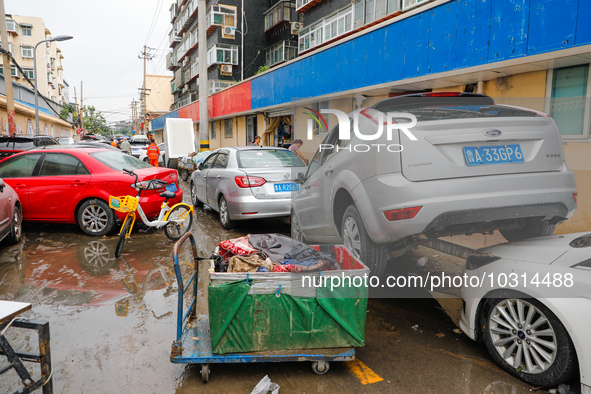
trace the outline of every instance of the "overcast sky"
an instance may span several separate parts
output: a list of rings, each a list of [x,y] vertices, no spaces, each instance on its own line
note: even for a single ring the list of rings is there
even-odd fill
[[[143,60],[138,58],[143,49],[144,44],[152,48],[151,53],[156,55],[153,60],[147,62],[147,75],[173,75],[165,66],[165,58],[168,51],[168,33],[171,29],[169,8],[173,0],[4,0],[6,14],[41,17],[53,36],[64,35],[72,35],[74,39],[57,43],[63,54],[64,78],[70,86],[69,91],[71,101],[74,102],[74,85],[80,102],[80,86],[83,81],[84,105],[92,105],[104,114],[108,122],[123,120],[131,120],[131,103],[133,99],[139,100],[138,88],[141,88],[143,80]]]

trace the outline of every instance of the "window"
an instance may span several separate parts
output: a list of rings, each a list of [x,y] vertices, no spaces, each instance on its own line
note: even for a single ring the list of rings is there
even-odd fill
[[[228,161],[228,154],[226,153],[219,153],[214,163],[213,168],[225,169],[227,167]]]
[[[305,51],[353,30],[353,6],[347,6],[346,8],[324,19],[312,26],[303,30],[299,35],[299,52]],[[354,3],[357,10],[357,6],[358,3]]]
[[[209,123],[211,124],[211,139],[214,140],[217,138],[216,126],[216,122],[214,121]]]
[[[17,25],[15,21],[10,19],[7,19],[6,21],[7,31],[10,32],[17,32]]]
[[[21,49],[22,57],[25,58],[33,58],[33,47],[27,46],[22,46]]]
[[[21,32],[23,36],[32,36],[32,25],[26,24],[21,24]]]
[[[232,138],[233,134],[233,120],[231,119],[225,119],[224,122],[224,126],[225,130],[224,132],[225,138]]]
[[[10,159],[5,161],[0,164],[0,178],[17,178],[28,177],[32,176],[33,171],[41,155],[39,152],[35,154],[31,154],[20,156],[16,158]]]
[[[89,175],[89,172],[79,160],[73,156],[66,154],[51,153],[46,155],[45,159],[43,161],[39,174],[39,176],[56,176],[79,175]]]
[[[275,168],[298,167],[304,167],[304,165],[300,158],[292,152],[288,150],[274,150],[266,149],[264,150],[255,148],[251,150],[243,150],[238,152],[238,164],[240,168]]]
[[[19,77],[18,71],[15,65],[11,65],[11,75],[14,77]]]
[[[23,69],[23,75],[26,77],[30,79],[34,79],[34,70],[32,69],[25,69],[27,68]]]
[[[282,41],[271,47],[266,49],[266,65],[271,66],[280,62],[287,61],[292,59],[296,57],[297,51],[297,44],[292,41]]]
[[[281,1],[264,13],[265,31],[266,31],[277,25],[281,22],[286,21],[288,22],[293,21],[299,21],[299,17],[295,9],[295,3],[288,1]]]
[[[209,156],[208,156],[203,163],[203,169],[207,169],[212,168],[216,157],[217,157],[217,154],[213,154]]]
[[[207,59],[207,63],[208,67],[214,64],[227,64],[238,65],[238,46],[232,45],[216,44],[208,50]]]
[[[236,18],[237,8],[232,6],[220,5],[222,6],[212,6],[210,14],[210,25],[231,26],[236,27]]]
[[[554,120],[562,136],[573,139],[588,138],[590,125],[589,121],[591,109],[590,103],[591,99],[591,90],[589,82],[590,78],[590,65],[583,65],[567,67],[551,70],[548,74],[548,80],[547,95],[551,98],[546,103],[546,111]]]

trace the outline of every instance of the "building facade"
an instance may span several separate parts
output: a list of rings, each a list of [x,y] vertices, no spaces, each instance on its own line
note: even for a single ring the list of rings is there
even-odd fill
[[[43,18],[14,15],[6,15],[6,20],[9,44],[9,49],[17,63],[21,66],[23,73],[13,65],[11,71],[14,81],[23,85],[31,87],[24,77],[26,76],[32,81],[37,80],[37,88],[40,94],[60,105],[68,102],[68,94],[63,72],[63,63],[64,57],[61,51],[54,42],[46,42],[37,47],[36,59],[38,75],[34,75],[34,47],[39,42],[51,38],[51,31],[45,26]],[[0,71],[4,73],[3,66]]]
[[[348,112],[394,95],[423,91],[471,91],[489,95],[498,102],[526,107],[549,113],[554,119],[562,135],[566,162],[576,172],[579,208],[573,218],[560,226],[559,231],[587,231],[591,220],[591,119],[591,25],[586,22],[586,16],[591,15],[591,2],[584,0],[448,0],[427,1],[407,0],[310,1],[296,0],[296,8],[304,22],[297,36],[298,54],[296,58],[230,87],[209,97],[210,147],[248,144],[248,118],[254,120],[267,145],[276,145],[289,122],[291,140],[295,136],[306,141],[302,150],[310,157],[324,135],[320,132],[310,143],[306,139],[307,117],[305,108],[330,108]],[[167,117],[199,118],[198,102],[181,107],[153,121],[152,128],[158,129]],[[234,134],[226,133],[226,123],[233,125]]]

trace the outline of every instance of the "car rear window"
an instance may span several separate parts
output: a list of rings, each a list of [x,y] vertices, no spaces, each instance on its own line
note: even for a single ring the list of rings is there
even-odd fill
[[[376,104],[373,108],[384,113],[395,112],[409,113],[415,115],[418,121],[444,120],[449,119],[476,118],[515,117],[534,117],[545,116],[539,113],[522,108],[501,105],[495,104],[493,100],[489,97],[407,97],[389,99]]]
[[[132,145],[141,146],[145,146],[150,145],[150,142],[147,140],[137,140],[135,141],[130,141],[131,146]]]
[[[293,167],[304,167],[304,165],[300,158],[296,156],[293,152],[286,150],[252,149],[254,150],[249,150],[239,151],[237,156],[238,160],[238,166],[241,168],[270,168]]]
[[[35,143],[33,139],[25,138],[18,138],[20,137],[15,138],[9,137],[10,138],[5,138],[1,140],[0,145],[0,149],[19,150],[26,150],[35,147]]]
[[[123,152],[115,150],[109,150],[107,151],[103,151],[92,153],[91,152],[90,156],[104,164],[109,167],[117,171],[123,171],[123,169],[139,169],[151,167],[151,165]]]

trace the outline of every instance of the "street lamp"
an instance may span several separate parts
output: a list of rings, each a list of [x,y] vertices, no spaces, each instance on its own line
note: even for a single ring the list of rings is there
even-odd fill
[[[35,108],[36,130],[36,134],[39,134],[39,120],[38,97],[37,82],[38,80],[36,62],[36,51],[39,44],[46,42],[59,41],[63,41],[72,39],[74,37],[70,36],[63,35],[59,36],[49,39],[43,40],[37,43],[34,48],[33,58],[34,60],[34,72],[35,104]]]

